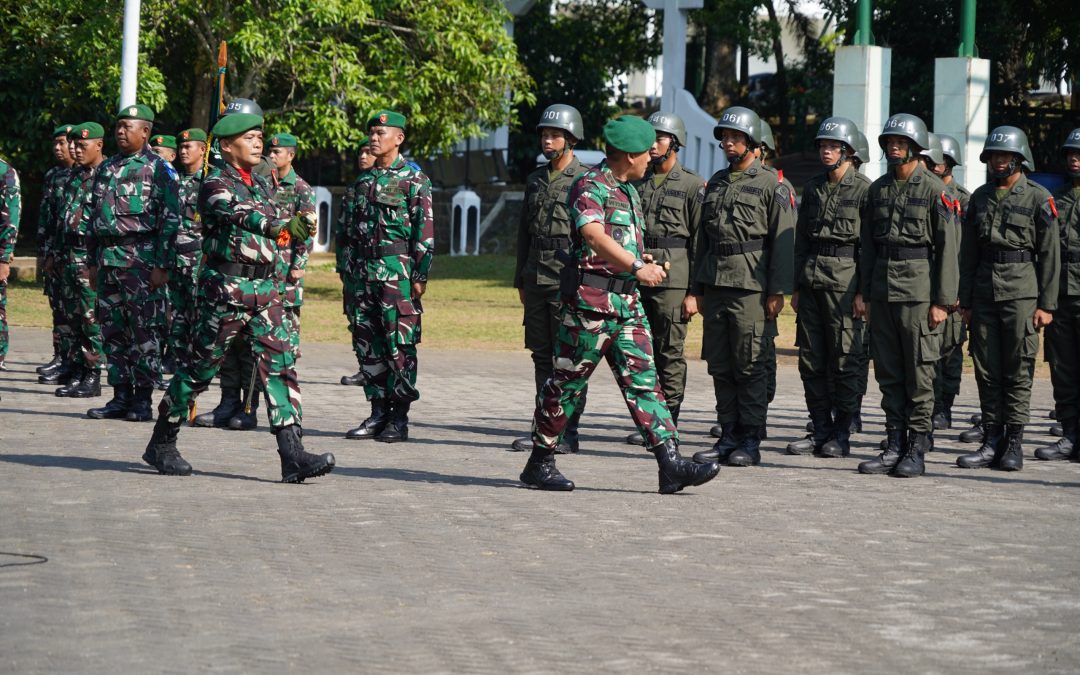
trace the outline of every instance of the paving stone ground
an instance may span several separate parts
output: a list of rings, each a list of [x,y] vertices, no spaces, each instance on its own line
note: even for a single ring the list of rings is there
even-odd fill
[[[336,384],[355,364],[345,345],[307,345],[300,366],[308,448],[337,455],[338,471],[303,485],[282,485],[273,438],[263,425],[258,433],[183,428],[179,445],[196,470],[187,478],[161,477],[138,461],[152,425],[83,419],[85,408],[105,402],[59,399],[34,379],[33,368],[49,356],[46,331],[15,328],[8,372],[0,376],[0,669],[12,673],[241,672],[459,672],[1002,673],[1077,672],[1080,663],[1080,464],[1034,462],[1032,450],[1048,441],[1049,382],[1040,378],[1025,470],[1014,474],[956,469],[956,431],[941,436],[923,479],[859,476],[855,465],[872,456],[884,422],[874,399],[865,404],[866,429],[848,460],[785,456],[781,448],[802,433],[805,416],[797,371],[784,365],[762,466],[723,470],[713,483],[675,496],[658,496],[653,457],[621,442],[630,421],[609,373],[598,371],[583,426],[583,453],[558,462],[579,489],[566,495],[523,490],[516,480],[526,457],[505,449],[526,428],[532,405],[530,361],[525,354],[421,350],[421,401],[414,407],[410,443],[391,445],[344,440],[343,432],[366,415],[360,390]],[[703,363],[693,362],[683,416],[685,453],[707,447],[712,401]],[[975,411],[974,382],[966,375],[957,418]],[[203,411],[217,403],[216,387],[201,398]]]

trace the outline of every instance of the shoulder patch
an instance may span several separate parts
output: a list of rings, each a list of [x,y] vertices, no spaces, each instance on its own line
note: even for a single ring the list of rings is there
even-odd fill
[[[1047,204],[1049,207],[1051,213],[1052,213],[1055,219],[1059,217],[1054,198],[1052,196],[1048,198]]]
[[[940,195],[941,200],[948,210],[953,210],[953,204],[951,200],[947,196],[944,191]],[[914,201],[913,199],[908,201]]]

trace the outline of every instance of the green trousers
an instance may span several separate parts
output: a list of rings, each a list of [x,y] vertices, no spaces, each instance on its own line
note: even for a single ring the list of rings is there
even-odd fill
[[[854,294],[820,289],[803,289],[799,295],[799,309],[796,319],[796,344],[799,356],[799,371],[803,383],[807,409],[813,411],[836,411],[852,414],[858,410],[862,394],[861,376],[864,362],[864,323],[852,317]]]
[[[1080,417],[1080,296],[1060,297],[1058,308],[1054,315],[1054,320],[1046,329],[1045,357],[1049,364],[1058,421]]]
[[[653,353],[662,391],[670,408],[679,408],[683,402],[687,373],[687,367],[684,351],[684,346],[687,333],[687,323],[682,317],[682,304],[686,294],[686,289],[651,288],[640,288],[640,295],[653,338]]]
[[[771,346],[777,334],[776,321],[766,319],[764,307],[765,296],[762,292],[706,286],[703,306],[704,330],[702,353],[713,381],[716,400],[717,419],[721,424],[738,423],[745,426],[758,427],[766,423],[768,404],[768,360],[776,358]]]
[[[874,357],[875,376],[882,395],[882,406],[888,427],[922,433],[932,432],[933,392],[936,363],[940,357],[944,323],[930,329],[928,320],[929,302],[872,302],[870,327]]]
[[[971,325],[971,348],[984,423],[1024,425],[1028,423],[1031,391],[1035,363],[1039,342],[1039,336],[1033,325],[1033,315],[1037,307],[1035,298],[996,302],[977,300],[973,303]]]

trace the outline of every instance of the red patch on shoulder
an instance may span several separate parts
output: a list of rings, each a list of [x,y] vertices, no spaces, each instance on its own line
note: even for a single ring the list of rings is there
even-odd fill
[[[1048,201],[1048,204],[1052,213],[1055,218],[1059,218],[1058,213],[1054,199],[1051,196]]]

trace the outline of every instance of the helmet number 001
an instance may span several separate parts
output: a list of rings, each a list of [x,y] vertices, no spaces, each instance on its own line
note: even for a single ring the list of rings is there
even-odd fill
[[[543,119],[550,119],[554,120],[559,118],[559,113],[556,111],[549,111],[551,110],[543,112]]]

